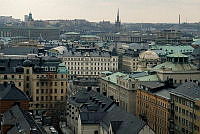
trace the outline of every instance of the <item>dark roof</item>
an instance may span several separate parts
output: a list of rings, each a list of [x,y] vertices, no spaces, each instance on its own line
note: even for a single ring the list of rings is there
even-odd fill
[[[33,72],[37,72],[38,73],[42,72],[46,72],[44,68],[40,68],[43,67],[56,67],[56,69],[59,65],[60,62],[61,64],[61,60],[57,58],[49,57],[41,57],[43,58],[27,59],[0,59],[0,73],[3,74],[13,74],[11,73],[15,74],[24,73],[23,67],[33,67]],[[57,69],[53,71],[50,72],[56,72]],[[21,67],[21,69],[16,69],[20,67]],[[48,71],[50,71],[49,69]],[[36,68],[38,69],[35,69]]]
[[[115,104],[113,100],[92,90],[84,89],[82,89],[75,95],[70,98],[69,99],[69,103],[80,108],[80,113],[81,123],[84,124],[99,124],[108,129],[110,125],[112,126],[112,130],[117,134],[122,134],[139,133],[141,129],[145,126],[146,126],[146,123],[142,121],[138,118],[133,115],[126,112],[121,109]],[[104,106],[102,109],[102,104],[104,104]]]
[[[79,92],[68,100],[71,104],[78,106],[82,112],[87,112],[91,111],[102,112],[107,110],[114,104],[113,100],[110,100],[112,99],[106,97],[106,96],[101,95],[98,93],[92,90],[84,89],[80,90],[79,91]]]
[[[119,107],[115,106],[111,111],[107,112],[108,113],[104,116],[103,121],[106,122],[110,122],[112,126],[114,132],[116,132],[116,134],[132,134],[130,133],[134,134],[138,133],[146,124],[146,123],[142,121],[138,118],[135,116],[120,109]]]
[[[94,124],[98,123],[99,124],[102,120],[102,119],[106,113],[104,112],[81,112],[80,114],[81,122],[84,124]]]
[[[3,116],[2,120],[3,120],[2,124],[5,125],[11,125],[12,127],[9,131],[8,129],[8,134],[21,134],[20,132],[36,134],[45,134],[46,132],[38,125],[27,111],[24,111],[20,109],[18,105],[15,105],[3,114]]]
[[[5,48],[1,50],[0,49],[0,53],[4,53],[6,55],[21,55],[34,54],[38,54],[38,48],[34,47],[8,47],[10,48]]]
[[[155,89],[164,87],[166,85],[164,83],[156,81],[144,81],[140,82],[141,85],[146,87],[150,89]]]
[[[0,84],[0,100],[29,100],[28,96],[22,91],[19,89],[13,84],[8,84],[4,83],[6,84]]]
[[[192,99],[199,99],[200,97],[200,86],[198,84],[191,82],[188,82],[184,83],[175,89],[170,92],[176,94],[191,98]]]

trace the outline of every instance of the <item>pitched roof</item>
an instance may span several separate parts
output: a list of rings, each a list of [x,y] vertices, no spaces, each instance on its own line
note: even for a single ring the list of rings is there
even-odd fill
[[[44,134],[46,133],[33,119],[27,111],[22,111],[19,107],[18,105],[15,105],[6,112],[3,115],[2,120],[2,124],[5,125],[10,125],[13,127],[6,133],[11,134],[21,134],[22,132],[25,133],[40,134]]]
[[[192,99],[200,99],[200,86],[198,84],[191,82],[187,82],[183,84],[178,87],[170,92],[170,93],[175,94],[181,95]]]
[[[28,96],[22,91],[16,87],[15,86],[14,84],[0,84],[0,100],[29,100]]]

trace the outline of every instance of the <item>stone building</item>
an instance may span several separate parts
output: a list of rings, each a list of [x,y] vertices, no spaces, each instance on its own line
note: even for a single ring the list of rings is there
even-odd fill
[[[171,125],[170,129],[172,133],[177,134],[183,133],[184,134],[188,133],[189,134],[199,134],[200,132],[200,119],[199,121],[200,115],[200,103],[199,99],[200,95],[200,86],[195,83],[191,82],[186,82],[170,92],[171,102],[171,117],[170,121]]]
[[[135,115],[136,115],[136,95],[137,85],[139,81],[158,81],[158,79],[157,75],[153,74],[150,74],[146,72],[136,72],[132,74],[126,74],[118,72],[114,73],[110,72],[106,72],[101,75],[99,80],[100,82],[100,93],[114,100],[121,108],[127,112],[131,113]]]
[[[61,61],[56,58],[49,58],[45,57],[47,58],[33,59],[28,60],[18,59],[1,59],[0,70],[0,83],[8,82],[13,81],[17,87],[26,93],[30,98],[31,99],[29,104],[30,106],[29,110],[45,110],[54,108],[54,107],[57,102],[64,101],[64,97],[66,96],[68,84],[68,76],[67,71],[65,65],[61,64]]]
[[[158,134],[169,134],[169,126],[170,110],[169,112],[170,106],[170,98],[169,91],[173,90],[169,88],[165,85],[166,84],[156,81],[152,82],[140,82],[139,86],[138,87],[136,99],[137,101],[136,105],[137,109],[136,115],[145,121],[146,121],[149,126]]]
[[[197,67],[190,63],[189,61],[189,57],[183,54],[179,53],[177,53],[173,54],[167,55],[167,61],[154,67],[152,70],[156,71],[161,81],[168,81],[173,84],[176,85],[190,81],[199,83],[200,77],[200,72]]]
[[[98,77],[98,75],[105,71],[118,71],[118,56],[113,56],[109,53],[107,52],[103,52],[95,51],[95,50],[91,52],[75,51],[77,52],[66,52],[63,56],[62,60],[68,70],[70,75],[74,75],[77,77]]]
[[[67,111],[66,115],[67,117],[67,122],[73,131],[74,134],[128,134],[132,133],[136,134],[154,134],[154,131],[144,122],[140,120],[136,117],[122,110],[118,107],[116,105],[114,101],[92,90],[88,89],[82,89],[76,94],[68,99],[67,106],[66,105]]]

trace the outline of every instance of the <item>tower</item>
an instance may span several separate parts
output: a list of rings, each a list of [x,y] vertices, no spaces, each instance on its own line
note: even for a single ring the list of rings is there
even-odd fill
[[[179,13],[179,26],[181,23],[181,17]]]
[[[121,27],[121,23],[119,15],[119,10],[118,8],[117,17],[115,23],[115,31],[118,32],[120,31]]]

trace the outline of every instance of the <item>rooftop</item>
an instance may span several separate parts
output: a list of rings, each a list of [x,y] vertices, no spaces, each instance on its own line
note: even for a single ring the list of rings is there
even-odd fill
[[[181,96],[189,98],[194,100],[199,99],[200,99],[200,86],[198,84],[191,82],[188,82],[184,83],[175,89],[170,92],[172,94],[181,95]]]

